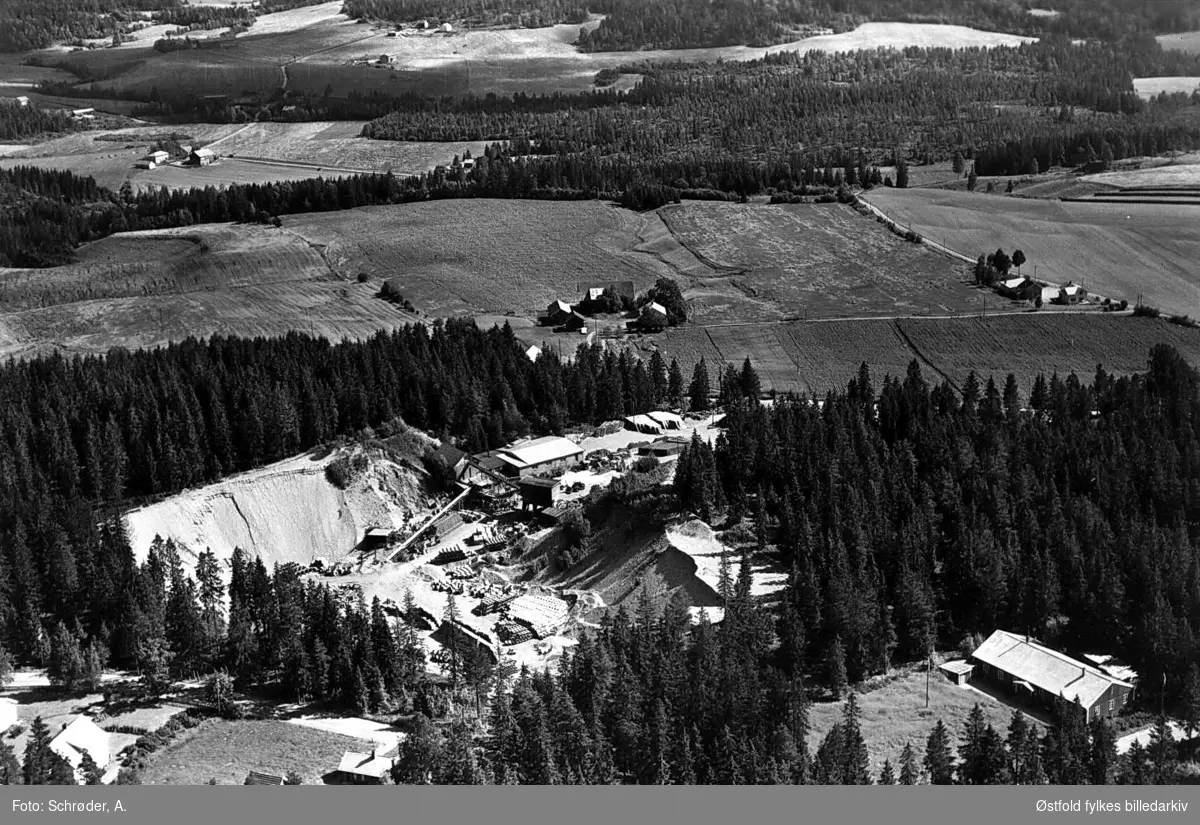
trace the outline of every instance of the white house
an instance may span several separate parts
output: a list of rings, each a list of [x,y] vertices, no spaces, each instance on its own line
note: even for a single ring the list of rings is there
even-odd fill
[[[17,704],[15,700],[6,698],[0,698],[0,735],[17,723]]]
[[[77,781],[82,784],[85,779],[80,769],[84,753],[88,753],[99,769],[103,770],[110,763],[110,734],[98,727],[89,717],[79,716],[59,732],[50,743],[50,749],[67,761],[76,772]]]

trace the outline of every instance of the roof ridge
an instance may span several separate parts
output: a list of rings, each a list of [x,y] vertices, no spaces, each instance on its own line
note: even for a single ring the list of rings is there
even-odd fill
[[[1023,634],[1015,634],[1009,631],[999,630],[995,631],[1017,640],[1019,643],[1028,645],[1053,657],[1069,665],[1077,667],[1082,671],[1081,676],[1066,684],[1072,684],[1084,675],[1089,673],[1120,684],[1132,687],[1129,683],[1105,673],[1099,669],[1081,662],[1073,657],[1042,644]]]

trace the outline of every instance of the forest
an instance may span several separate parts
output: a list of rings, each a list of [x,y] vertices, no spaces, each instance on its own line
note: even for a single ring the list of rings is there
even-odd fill
[[[353,17],[402,23],[447,20],[481,26],[503,25],[529,27],[583,22],[589,13],[605,16],[593,31],[581,30],[577,43],[581,50],[594,52],[697,48],[736,45],[768,45],[797,39],[815,28],[848,31],[866,22],[887,21],[954,24],[1036,36],[1061,34],[1068,37],[1116,40],[1131,35],[1188,31],[1200,25],[1200,8],[1188,0],[1148,3],[1137,0],[1069,0],[1055,4],[1058,17],[1031,16],[1021,3],[968,0],[781,0],[769,4],[740,0],[520,0],[346,0],[346,13]]]
[[[46,110],[33,105],[21,105],[4,101],[0,105],[0,140],[17,141],[52,133],[64,133],[74,130],[77,126],[67,112]]]
[[[945,160],[959,150],[969,157],[990,146],[1023,139],[1065,140],[1084,127],[1129,132],[1138,129],[1181,129],[1195,141],[1197,102],[1184,96],[1173,105],[1142,102],[1133,89],[1131,76],[1200,73],[1200,57],[1164,53],[1155,41],[1120,47],[1108,44],[1073,45],[1061,38],[1012,48],[956,50],[922,49],[860,51],[846,54],[778,53],[759,61],[648,67],[635,89],[621,93],[605,90],[569,95],[426,101],[406,98],[395,111],[365,125],[364,137],[400,140],[507,140],[513,153],[544,155],[589,152],[649,159],[705,155],[710,158],[769,161],[801,155],[814,164],[840,163],[842,153],[863,153],[870,163],[890,162],[898,151],[918,162]]]

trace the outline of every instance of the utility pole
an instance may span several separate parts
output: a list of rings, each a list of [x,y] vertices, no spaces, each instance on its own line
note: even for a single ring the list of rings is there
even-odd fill
[[[925,707],[928,708],[930,703],[930,686],[931,674],[933,663],[933,649],[931,644],[927,666],[927,674],[925,698]]]

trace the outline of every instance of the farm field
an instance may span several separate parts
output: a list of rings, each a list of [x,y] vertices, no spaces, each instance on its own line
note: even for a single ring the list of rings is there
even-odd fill
[[[250,770],[283,775],[295,770],[306,784],[324,784],[324,777],[337,769],[342,754],[347,750],[370,751],[371,742],[275,720],[234,721],[210,719],[193,729],[183,731],[174,742],[151,756],[141,781],[146,785],[204,785],[214,778],[218,784],[242,785]]]
[[[973,369],[983,383],[991,375],[1002,388],[1003,378],[1013,372],[1023,393],[1028,391],[1038,373],[1065,375],[1073,371],[1083,379],[1091,379],[1098,363],[1110,373],[1121,375],[1145,371],[1151,347],[1162,342],[1172,345],[1191,363],[1200,365],[1200,331],[1177,326],[1165,321],[1118,314],[1080,315],[1031,313],[990,318],[930,319],[906,319],[895,322],[915,350],[958,388]]]
[[[668,361],[676,357],[687,378],[702,355],[706,360],[714,387],[724,364],[739,366],[747,356],[755,365],[766,389],[803,392],[819,397],[831,389],[843,389],[865,361],[877,383],[887,374],[902,378],[912,360],[917,359],[927,382],[949,380],[957,389],[973,369],[984,384],[990,375],[1000,384],[1010,371],[1016,376],[1021,392],[1028,392],[1037,373],[1075,374],[1090,379],[1099,363],[1110,373],[1121,375],[1144,371],[1150,349],[1159,342],[1172,345],[1194,364],[1200,365],[1200,332],[1158,320],[1134,318],[1127,314],[1024,312],[983,317],[818,321],[705,328],[692,326],[670,331],[653,341]],[[647,352],[651,345],[643,340],[640,347]]]
[[[230,124],[163,124],[73,134],[4,152],[0,167],[27,165],[60,169],[95,178],[98,184],[116,190],[127,180],[137,189],[164,186],[182,188],[339,176],[361,172],[393,172],[399,175],[419,174],[439,165],[448,165],[456,155],[483,153],[484,142],[450,143],[373,141],[358,136],[363,124],[358,121],[335,122]],[[157,138],[176,134],[211,147],[222,157],[218,163],[204,168],[165,166],[152,170],[135,169],[133,164],[148,152]]]
[[[1085,176],[1079,180],[1088,182],[1118,187],[1193,187],[1200,188],[1200,153],[1186,153],[1167,159],[1153,159],[1135,168],[1121,169]]]
[[[642,227],[657,217],[639,215],[598,202],[554,202],[474,199],[433,201],[395,206],[370,207],[344,212],[289,217],[285,226],[313,244],[323,245],[329,261],[341,271],[396,279],[405,297],[430,315],[488,314],[532,317],[558,298],[576,299],[584,283],[631,279],[640,292],[657,278],[675,271],[651,255],[637,252]]]
[[[872,220],[841,204],[768,205],[691,202],[662,209],[659,214],[677,240],[715,270],[714,276],[697,279],[684,294],[691,302],[693,318],[702,325],[759,320],[903,315],[922,313],[944,314],[979,309],[977,290],[965,284],[965,266],[922,246],[903,241]]]
[[[939,719],[948,727],[952,747],[956,747],[969,714],[976,703],[980,705],[986,720],[1003,736],[1011,720],[1011,709],[989,696],[967,688],[952,685],[938,672],[929,681],[929,708],[925,707],[926,673],[919,671],[902,676],[879,688],[856,696],[861,709],[860,726],[871,761],[871,774],[876,777],[885,759],[889,759],[898,774],[900,754],[906,743],[911,742],[919,760],[924,752],[926,739]],[[809,751],[814,753],[821,740],[835,724],[841,721],[844,703],[823,702],[809,707]]]
[[[62,55],[69,66],[86,66],[94,89],[145,93],[158,83],[200,94],[263,92],[279,87],[321,93],[330,85],[334,95],[344,96],[349,90],[443,94],[579,91],[591,88],[594,74],[602,68],[643,61],[679,61],[752,60],[777,51],[845,51],[876,47],[939,46],[962,48],[1017,44],[1032,39],[939,24],[867,23],[848,33],[807,38],[766,48],[737,47],[582,54],[573,47],[580,25],[567,24],[534,29],[473,29],[450,34],[409,32],[388,38],[389,27],[358,24],[342,15],[340,1],[260,17],[247,33],[207,48],[162,54],[151,50],[151,41],[139,41],[124,49],[103,49]],[[389,68],[350,65],[354,62],[386,55],[393,59]],[[583,26],[599,25],[596,18]]]
[[[1142,99],[1147,99],[1154,97],[1163,92],[1170,94],[1179,93],[1191,94],[1195,90],[1200,89],[1200,77],[1189,77],[1178,76],[1174,77],[1163,77],[1135,78],[1133,82],[1135,90]]]
[[[319,251],[289,231],[256,226],[207,225],[185,229],[122,234],[80,248],[77,263],[51,269],[0,269],[0,355],[20,355],[51,351],[101,353],[114,346],[135,347],[153,346],[189,337],[219,334],[280,335],[292,330],[305,330],[337,340],[368,335],[413,319],[375,296],[380,284],[346,281],[328,266]]]
[[[1200,282],[1193,265],[1200,252],[1200,208],[1194,206],[1111,203],[1059,202],[932,190],[875,190],[864,198],[899,223],[970,257],[999,248],[1023,250],[1028,259],[1025,271],[1051,283],[1082,283],[1090,292],[1115,299],[1141,300],[1168,312],[1200,315]]]

